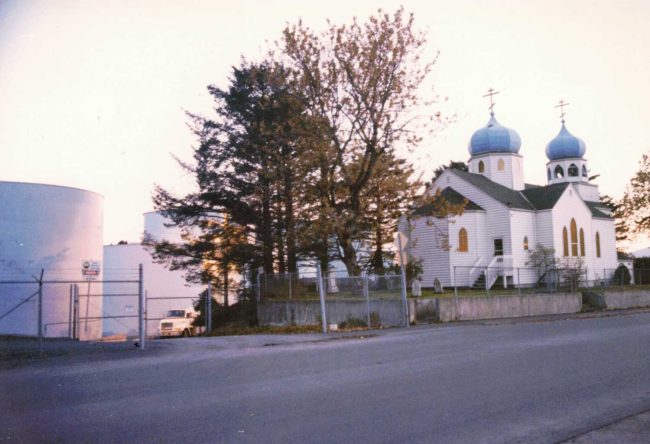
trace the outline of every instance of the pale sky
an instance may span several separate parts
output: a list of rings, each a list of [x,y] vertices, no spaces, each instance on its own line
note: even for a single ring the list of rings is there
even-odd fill
[[[488,102],[482,96],[490,86],[497,90],[495,113],[500,123],[516,130],[521,137],[527,183],[546,184],[544,147],[560,131],[559,111],[554,107],[561,98],[570,103],[566,117],[568,129],[587,143],[586,157],[602,192],[620,198],[643,153],[650,150],[650,1],[625,1],[566,0],[562,1],[365,1],[146,1],[0,0],[0,180],[46,183],[83,188],[104,194],[104,241],[108,244],[121,240],[138,241],[143,228],[142,213],[152,210],[151,197],[154,182],[181,193],[191,190],[192,178],[184,175],[171,155],[190,161],[194,140],[187,128],[184,110],[210,115],[212,101],[206,90],[208,83],[226,87],[231,67],[239,64],[240,55],[254,61],[267,49],[267,42],[278,39],[285,24],[302,19],[310,28],[323,29],[327,17],[340,24],[356,16],[363,19],[380,7],[392,11],[402,4],[416,15],[416,27],[428,31],[428,52],[441,54],[431,76],[437,94],[449,100],[440,110],[457,116],[455,123],[432,139],[426,139],[412,156],[429,180],[431,171],[442,162],[468,159],[467,145],[472,132],[488,123]]]

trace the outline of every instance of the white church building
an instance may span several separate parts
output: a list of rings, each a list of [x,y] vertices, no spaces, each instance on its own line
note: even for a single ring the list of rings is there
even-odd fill
[[[546,147],[547,162],[546,166],[547,184],[543,186],[527,184],[524,180],[523,156],[519,154],[521,139],[515,131],[499,124],[491,110],[488,124],[473,134],[469,144],[468,172],[451,169],[445,170],[426,191],[433,196],[438,190],[450,203],[466,203],[463,215],[438,217],[425,207],[414,210],[409,220],[402,218],[399,230],[409,239],[407,252],[412,259],[422,261],[422,286],[431,288],[436,278],[444,286],[480,286],[531,284],[538,282],[538,273],[530,264],[530,251],[538,244],[553,248],[560,262],[582,260],[587,280],[610,278],[618,264],[617,259],[614,222],[607,207],[601,203],[597,185],[589,181],[584,142],[567,131],[563,117],[560,132]]]

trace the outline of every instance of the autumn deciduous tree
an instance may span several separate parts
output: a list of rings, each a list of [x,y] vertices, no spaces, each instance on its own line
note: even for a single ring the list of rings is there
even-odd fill
[[[367,240],[367,227],[362,224],[370,207],[376,204],[376,196],[367,191],[369,187],[382,187],[381,170],[389,167],[386,162],[400,158],[396,155],[398,147],[414,147],[421,139],[421,129],[431,122],[442,123],[440,116],[426,108],[418,91],[429,73],[434,61],[422,61],[425,36],[414,29],[414,17],[405,13],[400,7],[393,15],[380,10],[363,24],[356,19],[349,25],[335,25],[331,23],[323,33],[317,33],[301,22],[285,29],[279,48],[305,94],[309,113],[323,123],[322,134],[328,143],[315,153],[323,167],[319,172],[321,203],[326,207],[321,210],[328,214],[329,229],[335,236],[340,257],[352,275],[361,271],[357,246]],[[402,196],[398,193],[387,192],[382,197],[382,203],[394,207]]]
[[[619,203],[620,209],[620,213],[626,225],[625,230],[632,234],[650,234],[650,156],[644,153],[639,164],[639,168],[631,180],[629,185],[625,191],[623,197]]]

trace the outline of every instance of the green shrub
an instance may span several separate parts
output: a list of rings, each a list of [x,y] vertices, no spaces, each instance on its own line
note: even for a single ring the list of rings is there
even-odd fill
[[[370,327],[373,328],[377,328],[381,327],[381,318],[378,312],[374,311],[370,313]]]
[[[357,318],[352,317],[348,317],[347,320],[342,322],[338,324],[339,329],[350,329],[367,328],[367,324],[364,320]]]

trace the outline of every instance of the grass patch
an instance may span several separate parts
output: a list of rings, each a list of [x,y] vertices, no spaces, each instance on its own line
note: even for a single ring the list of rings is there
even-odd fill
[[[220,327],[213,329],[212,334],[214,336],[254,335],[257,334],[294,334],[317,333],[322,332],[322,326],[314,324],[312,325],[299,325],[277,326],[257,326],[235,325],[229,325]]]

